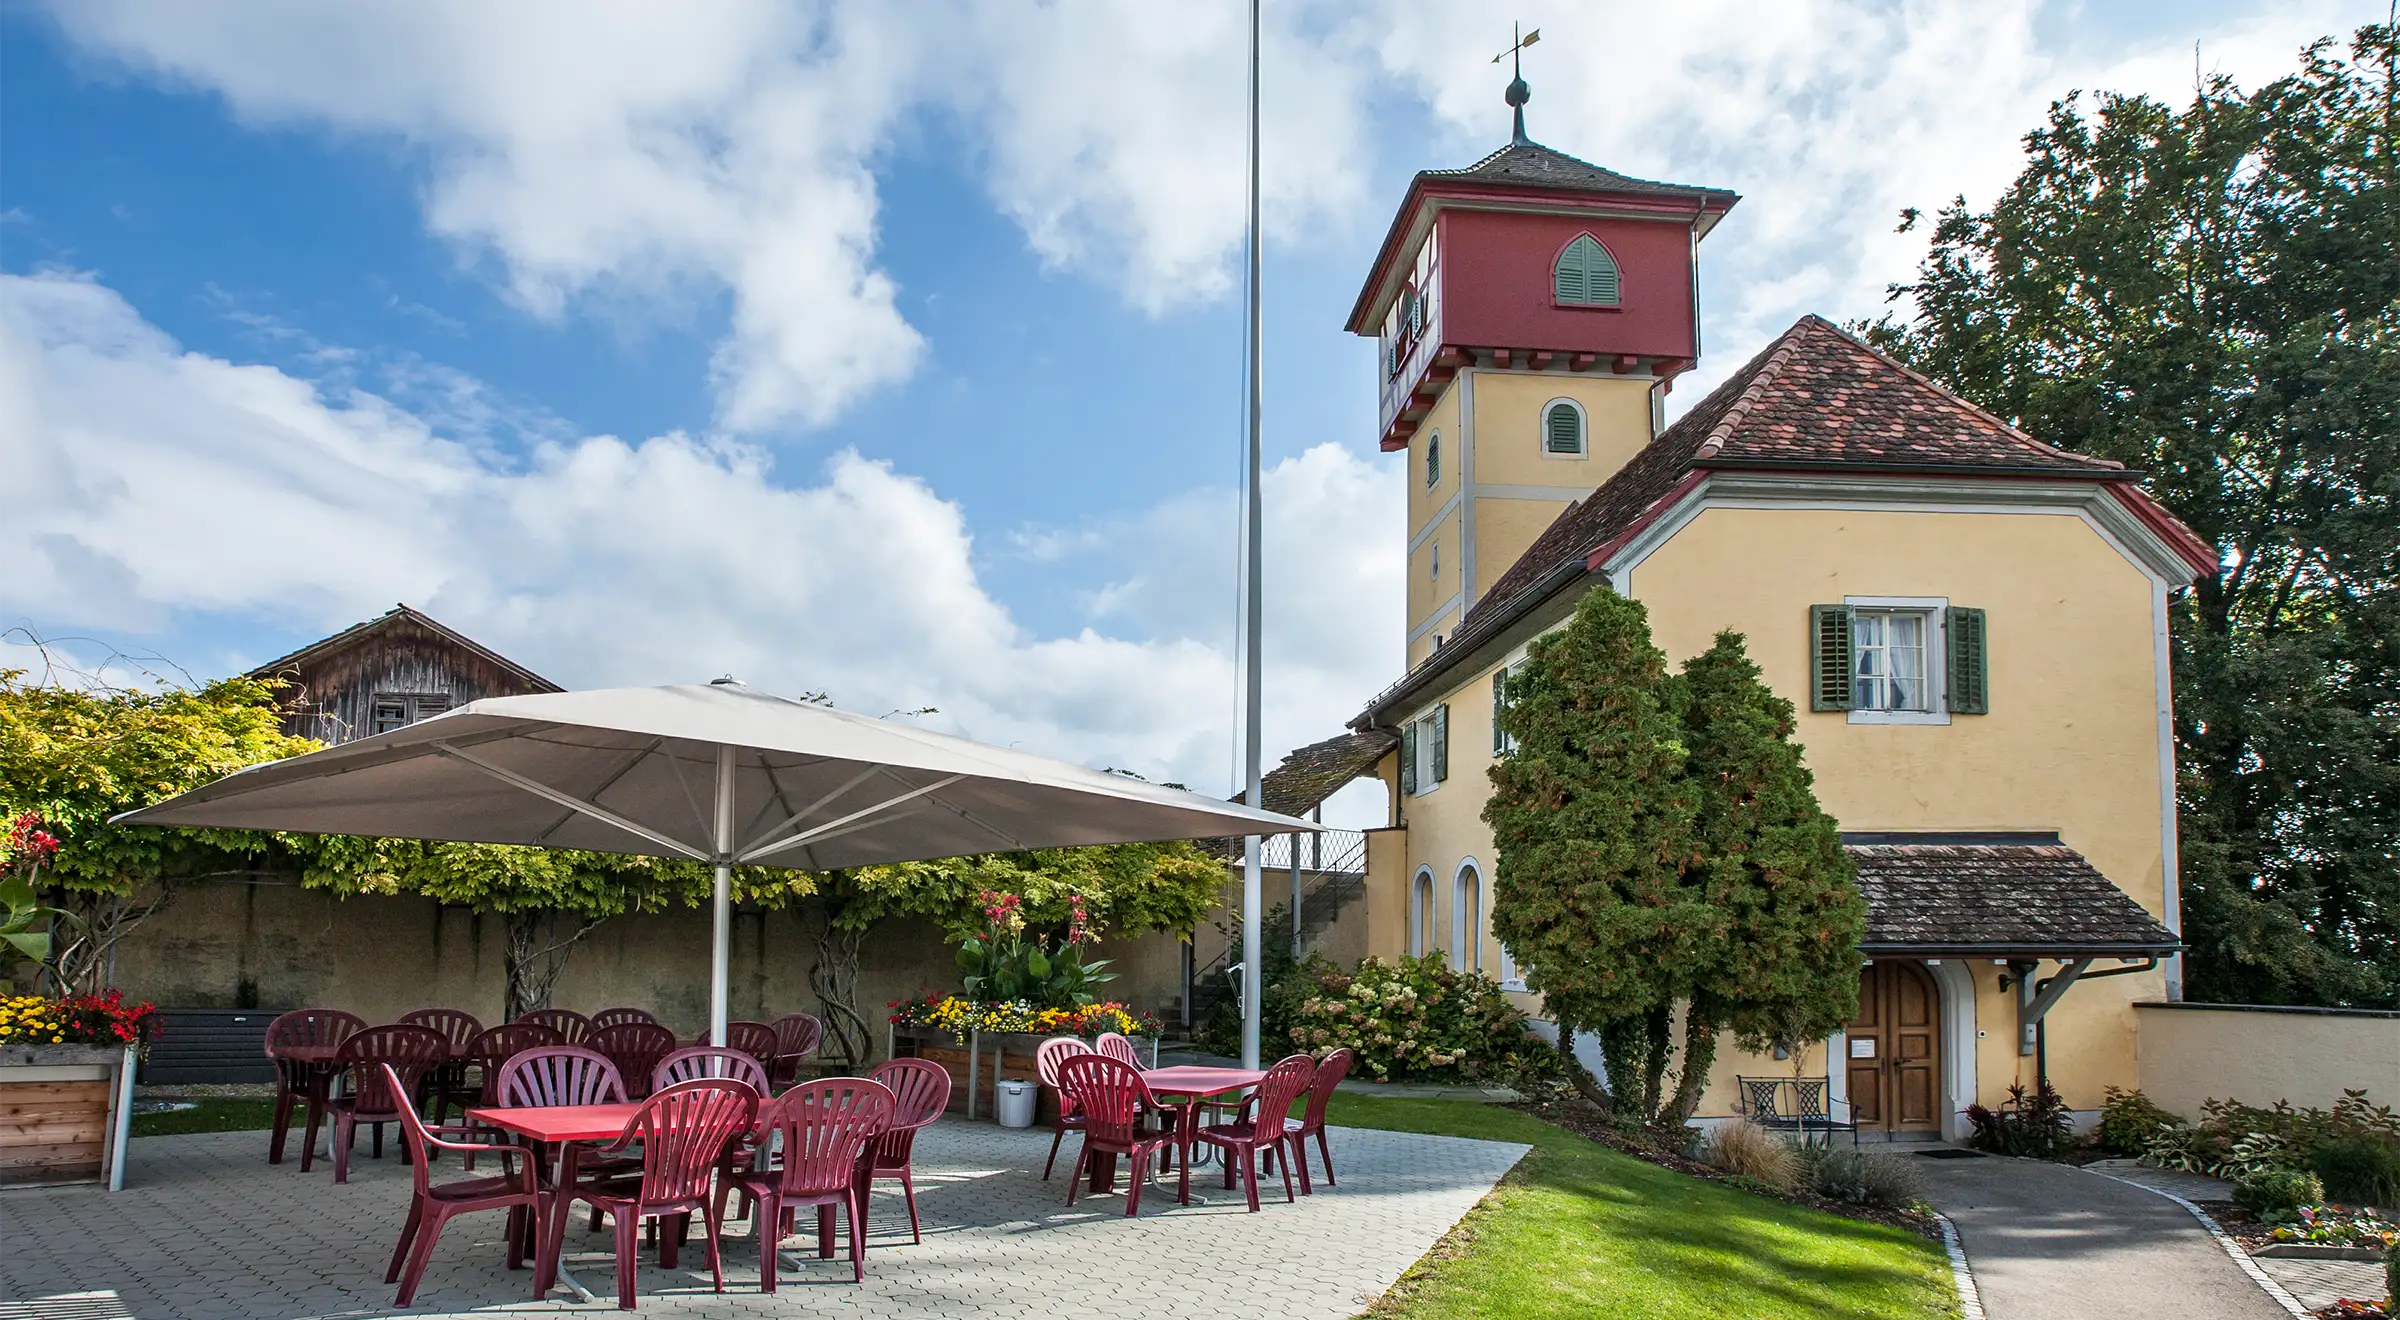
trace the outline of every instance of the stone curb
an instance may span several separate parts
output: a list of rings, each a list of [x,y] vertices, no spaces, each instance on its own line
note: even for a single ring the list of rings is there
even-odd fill
[[[1936,1212],[1962,1315],[1962,1320],[1988,1320],[1981,1304],[1978,1288],[1963,1248],[1963,1240],[1955,1224],[1947,1215]]]
[[[2224,1231],[2210,1215],[2197,1204],[2181,1196],[2117,1175],[2084,1169],[2088,1173],[2140,1189],[2169,1200],[2182,1207],[2200,1223],[2237,1266],[2272,1299],[2298,1320],[2310,1320],[2312,1313],[2291,1293],[2268,1275],[2232,1237]]]

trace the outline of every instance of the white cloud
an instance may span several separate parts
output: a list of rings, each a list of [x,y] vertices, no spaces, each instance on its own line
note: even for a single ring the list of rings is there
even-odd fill
[[[846,451],[829,460],[816,484],[786,484],[762,451],[671,434],[632,444],[606,435],[539,444],[521,461],[501,463],[381,396],[183,351],[108,288],[80,276],[0,276],[0,487],[12,491],[12,516],[0,525],[0,619],[41,618],[79,629],[161,635],[195,614],[328,632],[406,600],[570,686],[701,680],[729,670],[772,690],[822,689],[863,712],[938,705],[939,723],[976,737],[1216,788],[1225,783],[1233,684],[1227,650],[1226,501],[1200,495],[1069,538],[1104,555],[1115,579],[1080,631],[1043,637],[1020,625],[977,573],[973,537],[959,508],[914,478]],[[1399,611],[1397,570],[1360,548],[1397,539],[1395,475],[1327,445],[1277,467],[1270,479],[1271,551],[1293,563],[1269,599],[1272,746],[1319,738],[1390,676],[1398,645],[1379,645]]]

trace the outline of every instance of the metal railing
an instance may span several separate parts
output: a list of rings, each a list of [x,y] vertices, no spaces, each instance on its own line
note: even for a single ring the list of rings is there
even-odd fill
[[[1319,834],[1270,836],[1262,841],[1262,869],[1271,872],[1289,872],[1296,850],[1301,871],[1363,875],[1366,869],[1366,834],[1356,830],[1330,830]]]

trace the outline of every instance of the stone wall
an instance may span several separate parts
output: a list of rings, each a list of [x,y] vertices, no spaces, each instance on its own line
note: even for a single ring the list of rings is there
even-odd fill
[[[374,1021],[388,1021],[416,1007],[463,1007],[489,1023],[503,1012],[505,936],[502,921],[415,897],[339,897],[286,884],[234,882],[191,886],[120,944],[112,980],[130,996],[174,1007],[284,1009],[315,1004],[346,1008]],[[702,1029],[707,1011],[709,919],[702,909],[614,918],[580,942],[554,990],[553,1003],[586,1012],[620,1004],[647,1008],[682,1035]],[[797,913],[737,910],[732,924],[729,1009],[736,1018],[768,1019],[785,1012],[817,1009],[807,983],[814,952]],[[936,928],[921,923],[890,923],[873,933],[861,953],[858,996],[880,1050],[886,1001],[958,986],[952,948]],[[1109,993],[1153,1012],[1169,1006],[1181,988],[1180,946],[1173,936],[1154,935],[1101,944],[1121,975]]]

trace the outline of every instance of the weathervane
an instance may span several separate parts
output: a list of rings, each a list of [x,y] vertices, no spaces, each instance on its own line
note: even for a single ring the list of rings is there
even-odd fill
[[[1491,62],[1497,64],[1503,59],[1511,59],[1514,76],[1506,90],[1504,100],[1513,108],[1514,116],[1513,142],[1520,144],[1530,143],[1525,128],[1524,107],[1531,97],[1530,88],[1521,75],[1521,54],[1524,49],[1538,42],[1540,38],[1539,29],[1524,33],[1518,23],[1511,27],[1519,34],[1511,47],[1495,56]]]

